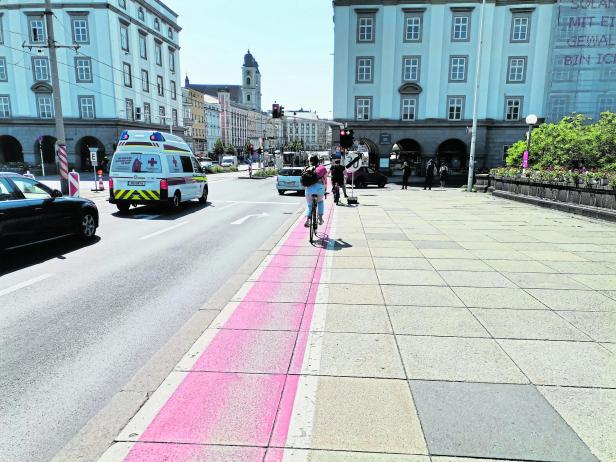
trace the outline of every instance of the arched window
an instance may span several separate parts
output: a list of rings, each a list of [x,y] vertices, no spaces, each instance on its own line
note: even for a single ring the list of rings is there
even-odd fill
[[[251,85],[251,81],[250,77],[247,77],[246,80],[246,85]]]
[[[138,16],[139,20],[144,21],[145,17],[144,11],[142,7],[139,7],[138,10]]]
[[[160,22],[158,18],[155,18],[154,21],[154,26],[155,30],[160,31]]]
[[[167,34],[168,38],[173,39],[173,31],[171,27],[168,27],[168,29]]]

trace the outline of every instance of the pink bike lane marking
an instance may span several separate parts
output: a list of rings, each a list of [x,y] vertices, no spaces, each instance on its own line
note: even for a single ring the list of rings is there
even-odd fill
[[[270,440],[277,414],[277,440],[286,438],[299,377],[288,375],[292,360],[301,362],[306,351],[307,336],[299,332],[302,322],[312,318],[317,285],[309,283],[285,284],[258,280],[253,285],[234,312],[203,353],[172,395],[155,416],[139,439],[141,443],[151,442],[166,443],[158,445],[155,450],[150,445],[137,443],[125,458],[131,462],[157,460],[151,456],[153,450],[164,460],[209,460],[201,445],[213,444],[220,445],[224,444],[266,447]],[[294,307],[288,311],[288,319],[278,321],[294,328],[290,331],[259,331],[267,321],[267,316],[282,300]],[[298,253],[286,251],[292,255],[276,254],[266,269],[269,280],[277,271],[281,275],[293,265]],[[306,241],[307,232],[299,222],[285,241],[284,247]],[[314,280],[312,271],[321,275],[323,248],[313,260],[317,266],[305,267],[307,281]],[[180,454],[172,443],[193,443],[182,449]],[[169,453],[170,459],[163,458],[166,450],[174,453]]]

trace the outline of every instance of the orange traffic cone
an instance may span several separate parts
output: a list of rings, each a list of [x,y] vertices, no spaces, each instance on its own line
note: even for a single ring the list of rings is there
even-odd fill
[[[105,190],[104,185],[103,179],[102,170],[98,170],[98,190],[103,191]]]

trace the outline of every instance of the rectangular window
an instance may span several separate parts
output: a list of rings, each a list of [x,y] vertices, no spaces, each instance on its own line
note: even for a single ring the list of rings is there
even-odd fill
[[[505,119],[508,121],[516,121],[520,120],[520,118],[522,111],[522,97],[507,97],[505,101]]]
[[[374,58],[370,57],[358,57],[356,63],[357,69],[356,82],[361,83],[371,83],[373,80],[373,66]]]
[[[416,119],[416,113],[417,99],[412,97],[403,97],[401,101],[401,119],[407,121],[411,121]]]
[[[164,88],[163,77],[161,76],[157,76],[157,92],[159,96],[164,96]]]
[[[151,108],[150,103],[144,103],[143,110],[143,114],[144,122],[147,123],[151,123]]]
[[[95,119],[95,101],[93,96],[80,96],[78,97],[80,116],[83,119]]]
[[[126,9],[126,0],[118,0],[118,3],[121,8]]]
[[[172,112],[172,116],[173,126],[178,126],[178,113],[176,109],[173,109]]]
[[[92,74],[92,64],[90,58],[77,57],[75,61],[76,81],[88,83],[93,81]]]
[[[567,110],[569,101],[566,96],[555,96],[551,98],[549,106],[549,118],[553,121],[557,121],[563,118],[568,112]]]
[[[616,97],[613,95],[604,95],[599,97],[597,107],[599,116],[603,112],[609,111],[612,112],[616,112]]]
[[[415,82],[420,80],[420,56],[404,56],[403,59],[403,81],[408,82],[408,81]]]
[[[375,38],[375,14],[370,14],[368,15],[358,15],[357,26],[357,42],[374,42]]]
[[[43,16],[39,17],[29,17],[29,37],[31,43],[43,43],[47,40],[46,36],[45,21]]]
[[[147,60],[147,37],[144,35],[140,33],[139,36],[139,43],[140,57]]]
[[[149,74],[147,70],[141,70],[141,83],[142,91],[147,92],[151,91],[150,90],[149,81]]]
[[[173,49],[169,49],[169,67],[171,72],[174,73],[175,73],[175,52]]]
[[[177,98],[177,90],[175,81],[171,80],[170,82],[171,98],[174,100],[178,99]]]
[[[405,17],[404,42],[420,42],[422,39],[422,14],[407,14]]]
[[[132,76],[131,65],[128,63],[123,63],[123,77],[124,85],[127,87],[132,87]]]
[[[452,27],[452,32],[451,41],[468,41],[470,38],[470,19],[471,19],[469,15],[461,15],[457,14],[453,16]]]
[[[464,104],[465,96],[449,96],[448,99],[448,120],[462,120],[464,111]]]
[[[44,57],[44,58],[36,57],[32,59],[32,66],[34,78],[35,81],[50,81],[50,76],[49,63],[48,58]]]
[[[129,52],[129,38],[128,29],[126,26],[122,25],[120,27],[120,39],[121,49],[127,52]]]
[[[160,119],[161,124],[164,123],[165,113],[165,107],[163,106],[159,106],[159,116],[161,120]]]
[[[156,64],[160,66],[162,66],[162,48],[160,44],[156,42],[155,47],[155,56]]]
[[[371,109],[372,97],[356,97],[356,120],[370,120],[371,116]]]
[[[127,120],[134,121],[134,104],[132,99],[126,99],[125,101],[126,115]]]
[[[449,80],[452,82],[462,82],[466,81],[467,57],[459,56],[450,56],[450,76]]]
[[[4,82],[8,81],[7,69],[6,62],[6,58],[4,57],[0,57],[0,82]]]
[[[508,65],[508,74],[507,83],[522,83],[525,81],[526,63],[527,57],[510,57]]]
[[[4,16],[0,15],[0,44],[2,44],[4,43],[3,26],[3,17]]]
[[[46,94],[40,93],[36,95],[36,99],[37,107],[39,118],[54,118],[53,99],[51,94]]]
[[[526,15],[512,15],[511,33],[510,40],[512,42],[529,42],[529,36],[530,16]]]
[[[89,43],[89,39],[88,22],[86,17],[73,17],[71,20],[73,40],[74,43]]]
[[[10,100],[8,95],[0,95],[0,118],[10,118],[11,116]]]

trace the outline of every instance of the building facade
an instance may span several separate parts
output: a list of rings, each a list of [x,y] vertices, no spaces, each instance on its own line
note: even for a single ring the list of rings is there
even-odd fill
[[[215,145],[218,140],[221,140],[221,108],[217,98],[212,97],[208,95],[204,95],[205,105],[204,109],[205,115],[205,129],[206,133],[205,140],[205,145],[207,152],[212,153]]]
[[[99,147],[99,157],[112,154],[121,131],[125,129],[169,129],[169,125],[182,134],[182,96],[180,92],[179,28],[176,14],[160,0],[94,0],[86,5],[80,0],[67,0],[53,5],[55,42],[71,47],[57,49],[61,99],[65,125],[67,150],[70,167],[83,168],[88,164],[88,147]],[[39,165],[41,156],[51,170],[55,165],[55,125],[48,49],[40,47],[47,45],[47,34],[42,2],[35,0],[3,1],[0,17],[0,162],[21,161]]]
[[[297,110],[286,110],[283,122],[283,135],[286,143],[290,143],[297,140],[303,141],[305,149],[309,151],[329,150],[331,146],[331,141],[328,145],[328,139],[331,140],[331,128],[329,121],[319,118],[316,112],[301,109]]]
[[[398,169],[403,161],[409,161],[417,174],[422,174],[427,160],[433,157],[448,164],[453,173],[463,174],[467,169],[475,80],[481,4],[473,2],[440,2],[428,0],[420,2],[361,0],[334,0],[335,44],[334,87],[334,119],[354,129],[355,137],[369,147],[371,164],[384,170]],[[485,168],[502,164],[505,148],[522,137],[526,131],[525,116],[532,113],[542,118],[548,117],[549,86],[555,54],[551,45],[559,15],[559,4],[546,0],[534,3],[526,0],[497,0],[486,4],[481,66],[479,70],[480,91],[477,103],[478,125],[476,168]]]

